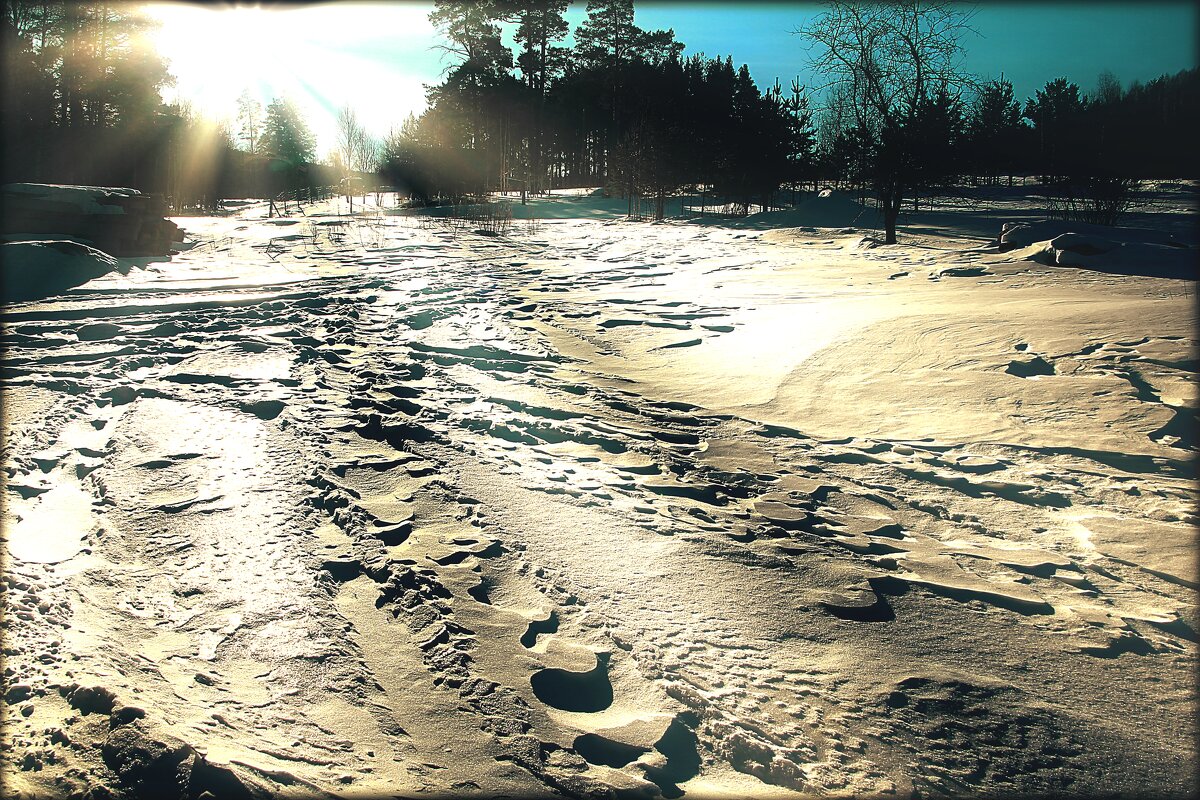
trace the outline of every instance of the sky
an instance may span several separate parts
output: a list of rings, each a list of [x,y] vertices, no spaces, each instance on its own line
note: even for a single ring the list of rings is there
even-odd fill
[[[445,42],[428,20],[432,2],[312,3],[271,8],[270,4],[168,2],[147,5],[148,14],[162,24],[154,36],[176,81],[163,95],[168,101],[187,100],[199,111],[217,119],[234,117],[238,96],[248,89],[264,106],[274,97],[287,96],[300,106],[317,138],[319,157],[335,147],[337,109],[348,104],[371,133],[379,137],[425,107],[425,86],[438,83],[453,61],[438,47]],[[1004,76],[1013,83],[1017,99],[1027,98],[1048,81],[1063,76],[1090,92],[1102,70],[1111,70],[1125,86],[1196,66],[1199,14],[1193,2],[985,2],[963,5],[973,12],[964,40],[966,70],[982,79]],[[804,40],[794,33],[820,14],[820,4],[788,2],[747,3],[646,0],[635,4],[635,23],[646,29],[672,28],[687,48],[683,54],[732,55],[735,65],[746,63],[761,89],[778,80],[786,88],[794,77],[810,87],[818,82],[808,71]],[[566,15],[573,31],[585,17],[585,2],[573,2]]]

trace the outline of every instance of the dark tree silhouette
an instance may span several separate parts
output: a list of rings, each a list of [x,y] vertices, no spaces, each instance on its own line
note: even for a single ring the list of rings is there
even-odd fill
[[[1027,101],[1023,115],[1032,122],[1038,149],[1037,167],[1045,183],[1054,183],[1064,181],[1073,171],[1077,171],[1079,161],[1084,155],[1081,138],[1084,134],[1083,115],[1085,104],[1078,85],[1069,82],[1064,78],[1057,78],[1047,83],[1044,88],[1036,91],[1036,96]]]
[[[1108,161],[1117,165],[1132,177],[1183,178],[1200,178],[1200,153],[1194,145],[1195,132],[1200,129],[1200,69],[1193,68],[1170,76],[1164,75],[1145,84],[1134,84],[1125,91],[1119,101],[1093,103],[1091,111],[1102,117],[1108,133],[1105,148]]]
[[[1098,77],[1096,92],[1088,99],[1092,103],[1097,103],[1103,105],[1110,105],[1119,103],[1123,96],[1123,91],[1119,80],[1111,70],[1103,70]]]
[[[1023,123],[1020,105],[1014,98],[1012,84],[1002,76],[997,80],[989,81],[982,86],[969,113],[967,123],[967,158],[974,174],[989,183],[995,183],[1001,175],[1007,175],[1011,184],[1028,129]]]
[[[816,180],[816,130],[808,93],[797,77],[792,81],[789,95],[785,98],[777,81],[775,88],[775,102],[781,105],[786,114],[787,132],[787,171],[782,177],[784,182],[792,185],[794,189],[804,182]]]
[[[151,49],[143,35],[150,26],[137,7],[120,4],[65,2],[4,3],[3,38],[5,56],[2,107],[6,139],[3,168],[11,180],[53,174],[57,180],[84,182],[124,178],[126,184],[146,179],[159,155],[154,144],[166,135],[159,89],[171,81],[161,57]],[[104,161],[86,157],[89,152],[117,153]]]
[[[460,67],[474,73],[493,73],[509,69],[512,65],[512,53],[502,43],[499,22],[509,10],[501,0],[435,0],[434,9],[430,15],[430,21],[445,34],[450,43],[445,49],[461,58]]]
[[[1086,99],[1077,85],[1060,78],[1051,81],[1026,102],[1025,115],[1031,122],[1036,151],[1034,166],[1046,186],[1045,192],[1057,216],[1111,225],[1132,207],[1140,180],[1153,177],[1192,178],[1200,171],[1196,150],[1191,143],[1200,120],[1200,70],[1194,69],[1155,79],[1144,86],[1134,85],[1124,92],[1112,73],[1102,73],[1096,93]]]
[[[507,2],[496,0],[436,0],[430,19],[449,39],[446,50],[461,60],[449,70],[447,79],[429,92],[430,106],[440,106],[447,118],[439,125],[438,146],[467,152],[460,177],[453,182],[465,181],[476,194],[505,184],[510,171],[509,158],[513,154],[506,146],[512,137],[514,121],[520,118],[524,99],[515,96],[516,79],[510,74],[513,64],[512,51],[502,43],[500,22],[511,10]]]
[[[440,2],[431,17],[454,43],[448,47],[462,59],[429,94],[429,109],[398,135],[388,160],[397,176],[402,173],[433,193],[422,200],[482,193],[493,188],[600,185],[629,197],[632,212],[635,197],[652,197],[658,218],[665,214],[666,198],[686,187],[710,188],[726,195],[745,213],[754,201],[769,206],[782,182],[802,180],[813,172],[813,134],[807,92],[797,84],[789,97],[778,87],[760,92],[745,66],[735,71],[731,58],[706,60],[701,54],[685,59],[672,31],[647,31],[636,26],[631,0],[590,0],[573,51],[551,45],[566,32],[562,0],[509,0],[482,6]],[[502,20],[516,25],[521,77],[515,80],[500,61],[490,62],[485,72],[469,69],[470,54],[481,50],[469,40],[495,37]],[[417,152],[430,158],[425,169],[407,160]]]
[[[511,15],[518,25],[513,38],[523,47],[517,59],[526,86],[535,96],[530,113],[525,120],[530,151],[529,168],[523,178],[523,189],[539,191],[546,185],[545,154],[545,116],[549,83],[561,75],[566,66],[569,50],[553,44],[567,36],[569,27],[563,16],[569,0],[510,0]]]
[[[955,185],[968,169],[964,161],[965,123],[966,119],[960,94],[943,84],[920,100],[915,113],[907,128],[908,148],[911,154],[912,196],[914,210],[919,208],[919,199],[923,193],[937,193]]]

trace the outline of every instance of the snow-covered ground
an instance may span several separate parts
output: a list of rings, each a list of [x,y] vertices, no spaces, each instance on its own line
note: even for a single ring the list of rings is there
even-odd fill
[[[1041,217],[1019,192],[991,205],[942,205],[909,216],[898,246],[883,246],[849,198],[835,195],[744,220],[624,222],[625,201],[573,192],[516,206],[507,236],[483,235],[445,221],[335,200],[277,220],[252,203],[233,216],[176,219],[190,236],[178,257],[145,260],[54,299],[4,308],[6,787],[34,796],[95,785],[159,790],[190,768],[189,791],[238,797],[234,782],[299,797],[339,794],[726,796],[1151,792],[1184,795],[1196,788],[1196,287],[1193,197],[1166,185],[1158,205],[1130,223],[1159,233],[1061,240],[1059,227],[1029,228],[998,245],[1001,224]]]

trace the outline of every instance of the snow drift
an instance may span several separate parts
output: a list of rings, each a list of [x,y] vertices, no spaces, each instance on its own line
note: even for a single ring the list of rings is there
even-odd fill
[[[119,261],[101,251],[77,242],[60,240],[8,242],[0,245],[0,262],[3,300],[11,302],[40,299],[79,285],[119,268]]]
[[[657,224],[614,219],[596,198],[529,201],[579,214],[484,237],[451,220],[407,219],[331,198],[281,220],[259,205],[185,222],[198,245],[126,277],[110,274],[58,302],[3,309],[4,503],[6,711],[0,769],[9,796],[253,796],[772,797],[1114,794],[1193,796],[1196,641],[1195,310],[1190,283],[1036,265],[996,248],[997,210],[934,211],[896,245],[872,247],[861,229],[774,237],[735,219]],[[1038,231],[1027,247],[1063,235]]]
[[[1032,223],[1005,223],[999,237],[1000,251],[1017,250],[1017,255],[1044,264],[1126,274],[1195,279],[1200,275],[1200,253],[1195,242],[1188,242],[1176,234],[1146,229],[1111,227],[1065,221],[1045,220]]]
[[[166,255],[171,251],[173,243],[182,241],[183,234],[176,224],[164,218],[168,208],[162,198],[127,188],[18,183],[5,185],[0,196],[3,212],[3,234],[24,239],[80,239],[100,250],[117,257]]]

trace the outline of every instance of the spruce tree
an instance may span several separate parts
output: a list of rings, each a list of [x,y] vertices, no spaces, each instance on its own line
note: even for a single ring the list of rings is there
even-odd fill
[[[263,151],[294,166],[312,163],[315,152],[315,139],[296,106],[289,100],[276,98],[268,105],[263,127],[262,142]]]
[[[1023,123],[1020,105],[1015,99],[1011,82],[1002,76],[997,80],[989,81],[981,88],[969,115],[967,137],[972,169],[976,174],[993,183],[1003,174],[1008,174],[1010,182],[1016,164],[1023,135],[1027,129]]]

